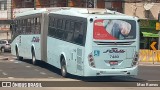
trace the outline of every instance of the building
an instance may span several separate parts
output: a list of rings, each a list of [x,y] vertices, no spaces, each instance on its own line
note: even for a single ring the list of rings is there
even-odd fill
[[[0,39],[10,39],[11,37],[10,30],[11,16],[11,0],[0,0],[0,15],[1,13],[0,18]]]
[[[122,1],[120,0],[114,0],[116,1],[112,0],[13,0],[12,4],[13,6],[13,8],[34,8],[35,5],[36,8],[51,7],[68,7],[66,6],[73,7],[90,7],[90,8],[94,7],[103,8],[116,9],[118,11],[122,12]]]
[[[124,9],[124,13],[129,15],[139,17],[140,19],[140,23],[141,29],[140,27],[142,34],[143,32],[144,40],[141,41],[141,48],[144,49],[151,49],[150,46],[153,41],[159,42],[160,43],[158,39],[159,39],[159,34],[158,36],[159,31],[157,30],[156,29],[156,23],[158,19],[158,14],[160,10],[160,1],[156,0],[158,1],[155,0],[154,2],[147,2],[131,3],[125,3],[124,6],[125,6]],[[155,46],[158,47],[158,44]]]
[[[13,17],[15,17],[15,13],[20,13],[24,11],[36,8],[51,7],[80,7],[95,8],[93,7],[101,8],[105,8],[117,11],[123,13],[127,14],[128,15],[139,17],[141,22],[140,21],[141,29],[142,34],[143,32],[144,40],[141,42],[144,42],[142,46],[144,46],[141,48],[146,48],[146,49],[150,48],[150,44],[152,40],[152,39],[156,39],[157,43],[158,41],[158,32],[155,28],[158,17],[158,14],[160,10],[160,0],[12,0],[13,12]],[[23,8],[29,8],[24,10]]]

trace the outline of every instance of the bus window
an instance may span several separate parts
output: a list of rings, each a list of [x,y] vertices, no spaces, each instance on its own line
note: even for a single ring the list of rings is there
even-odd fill
[[[27,34],[29,34],[31,33],[31,19],[28,19],[27,22],[27,32],[26,30]]]
[[[66,19],[65,26],[65,30],[69,31],[70,27],[70,22],[67,20]]]
[[[84,44],[83,43],[83,34],[82,23],[76,22],[75,25],[74,40],[74,42],[80,45]]]
[[[94,39],[105,40],[120,40],[131,39],[135,39],[136,37],[136,22],[132,20],[96,20],[94,23]]]
[[[62,27],[62,23],[63,23],[61,19],[58,19],[58,21],[57,28],[61,29]]]

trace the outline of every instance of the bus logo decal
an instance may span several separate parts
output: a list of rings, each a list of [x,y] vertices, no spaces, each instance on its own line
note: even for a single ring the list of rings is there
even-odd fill
[[[124,53],[125,51],[126,50],[116,48],[113,48],[109,49],[102,53]]]
[[[39,40],[39,37],[33,37],[31,42],[39,42],[40,38]]]
[[[100,51],[98,50],[94,50],[94,56],[100,56]]]

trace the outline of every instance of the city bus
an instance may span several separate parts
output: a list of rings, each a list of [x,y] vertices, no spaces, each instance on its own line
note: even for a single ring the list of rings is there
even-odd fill
[[[60,69],[63,77],[66,77],[69,73],[74,75],[87,77],[92,76],[120,76],[118,75],[127,76],[132,76],[137,75],[138,67],[139,39],[140,35],[139,34],[139,29],[138,18],[134,17],[135,16],[130,16],[117,12],[105,9],[91,8],[77,8],[65,7],[67,8],[44,9],[29,11],[17,15],[13,22],[12,29],[12,39],[11,50],[13,55],[16,55],[19,60],[26,58],[31,59],[33,64],[36,64],[38,60],[49,64],[55,67]]]

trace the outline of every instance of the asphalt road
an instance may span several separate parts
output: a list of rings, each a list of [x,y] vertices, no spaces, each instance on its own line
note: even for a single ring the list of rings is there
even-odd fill
[[[110,87],[115,87],[119,86],[120,87],[125,86],[127,87],[122,89],[126,90],[129,89],[133,89],[132,86],[133,84],[133,87],[137,85],[137,82],[144,81],[160,81],[160,66],[158,65],[155,66],[153,65],[148,66],[144,65],[139,66],[139,72],[138,76],[134,77],[119,76],[117,77],[93,77],[85,78],[72,75],[68,78],[65,78],[61,77],[60,72],[60,70],[52,66],[45,64],[40,64],[37,66],[32,65],[30,60],[20,61],[16,60],[16,57],[12,56],[10,53],[6,53],[4,54],[0,54],[0,81],[20,81],[24,82],[29,81],[35,81],[39,82],[46,81],[49,83],[48,85],[56,87],[59,87],[59,89],[63,89],[63,87],[87,87],[92,89],[90,90],[92,90],[96,88],[96,85],[97,86],[102,87],[98,90],[106,90],[106,88],[102,88],[103,87],[107,86]],[[110,90],[114,90],[118,88],[114,88]],[[82,88],[85,90],[85,89],[89,90],[87,88]],[[50,88],[49,88],[45,90],[50,90]],[[95,88],[92,88],[91,87],[91,86],[95,87]],[[48,82],[48,81],[52,81],[53,82]],[[69,82],[64,82],[64,81],[68,81]],[[0,90],[2,90],[2,88],[0,88]],[[76,88],[78,89],[80,88]],[[79,82],[76,82],[77,81]]]
[[[54,67],[43,63],[44,64],[40,64],[37,66],[32,65],[30,60],[20,61],[16,60],[16,57],[11,55],[12,54],[8,53],[2,54],[1,52],[0,56],[0,78],[37,78],[54,79],[63,79],[60,74],[60,70]],[[70,79],[86,81],[155,81],[160,80],[160,66],[153,66],[155,65],[148,66],[143,65],[139,66],[139,72],[138,76],[134,77],[118,76],[120,77],[100,77],[96,78],[92,77],[88,78],[84,78],[71,75],[69,78]],[[7,59],[1,59],[2,58],[9,58]]]
[[[61,78],[61,76],[57,74],[59,74],[59,71],[57,72],[52,72],[52,68],[54,71],[58,71],[53,69],[55,69],[56,68],[46,67],[48,68],[47,70],[44,66],[43,68],[43,65],[39,66],[36,66],[32,65],[30,60],[20,61],[15,59],[17,58],[13,56],[9,53],[4,53],[6,54],[1,54],[0,57],[1,58],[0,63],[0,78],[50,78],[48,79],[53,78]],[[4,56],[3,58],[1,57]]]

